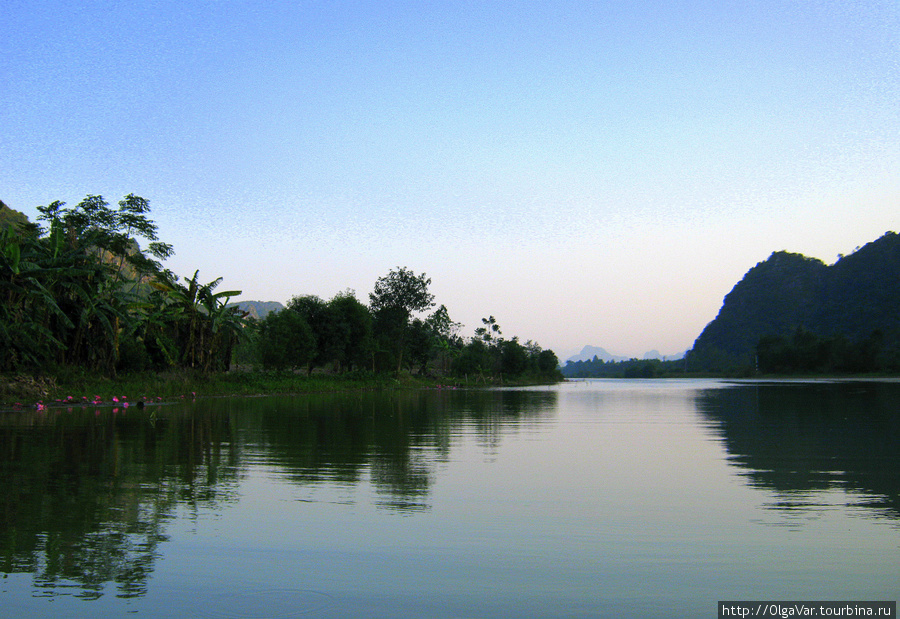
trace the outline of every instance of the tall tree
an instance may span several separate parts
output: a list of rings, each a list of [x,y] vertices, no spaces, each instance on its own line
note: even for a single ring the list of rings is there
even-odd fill
[[[434,304],[434,296],[427,290],[432,281],[423,273],[418,275],[404,267],[399,267],[376,281],[373,291],[370,295],[370,305],[376,319],[381,335],[385,338],[387,346],[395,352],[398,374],[402,368],[403,356],[412,314],[430,309]]]
[[[309,357],[307,370],[308,376],[316,366],[322,366],[332,361],[339,356],[340,342],[340,334],[336,332],[336,326],[331,309],[327,303],[316,295],[302,295],[292,297],[287,304],[287,309],[301,315],[309,326],[315,338],[314,354]]]
[[[334,324],[336,361],[339,366],[348,369],[364,365],[370,353],[372,345],[372,316],[367,307],[356,298],[355,294],[351,289],[334,296],[327,304]]]

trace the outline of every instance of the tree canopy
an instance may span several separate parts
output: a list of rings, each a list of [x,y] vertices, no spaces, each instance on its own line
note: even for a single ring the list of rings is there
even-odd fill
[[[7,225],[0,234],[0,371],[34,370],[55,366],[74,366],[111,375],[120,369],[162,369],[172,367],[189,367],[204,371],[227,370],[235,343],[243,334],[243,314],[224,305],[239,291],[214,292],[222,278],[201,285],[197,273],[184,285],[160,263],[174,252],[171,246],[158,240],[156,224],[149,218],[149,201],[130,193],[113,210],[100,195],[89,195],[72,209],[57,201],[38,207],[40,225]],[[136,239],[149,242],[142,252]]]
[[[418,275],[404,267],[398,267],[376,281],[373,291],[370,295],[370,306],[374,313],[384,310],[399,311],[408,319],[413,312],[422,312],[434,306],[434,295],[427,290],[432,281],[423,273]]]

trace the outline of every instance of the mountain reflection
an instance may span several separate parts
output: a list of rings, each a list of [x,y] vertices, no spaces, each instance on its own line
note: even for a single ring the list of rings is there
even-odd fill
[[[721,437],[732,464],[740,468],[750,485],[771,490],[777,498],[769,507],[786,512],[804,513],[829,508],[822,491],[843,490],[847,505],[873,508],[868,513],[873,516],[900,519],[900,400],[900,384],[892,382],[814,382],[804,383],[763,383],[703,391],[698,399],[698,408]]]
[[[107,586],[114,586],[119,597],[143,596],[166,535],[166,525],[182,514],[194,514],[200,509],[223,509],[240,499],[240,484],[250,467],[261,465],[276,469],[278,477],[299,485],[358,484],[367,476],[383,508],[405,512],[426,510],[437,464],[447,459],[455,442],[467,433],[478,437],[479,444],[496,450],[504,432],[513,431],[523,419],[552,414],[556,401],[555,392],[483,391],[448,391],[438,392],[371,393],[293,397],[215,399],[143,409],[53,409],[44,413],[6,413],[0,416],[0,572],[32,574],[38,595],[72,594],[91,599],[101,596]]]

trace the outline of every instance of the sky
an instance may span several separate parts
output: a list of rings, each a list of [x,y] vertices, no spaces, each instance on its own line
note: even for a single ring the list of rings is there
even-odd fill
[[[0,200],[35,220],[37,207],[60,199],[72,207],[89,194],[102,195],[113,205],[130,192],[149,199],[160,238],[176,249],[165,265],[181,277],[225,278],[220,289],[242,289],[241,300],[282,300],[308,293],[328,299],[349,288],[365,303],[376,279],[401,266],[432,278],[431,290],[468,335],[492,314],[507,337],[533,340],[564,358],[591,344],[614,354],[639,357],[652,348],[669,355],[688,349],[746,271],[779,249],[819,258],[828,264],[890,230],[900,231],[900,10],[897,0],[714,0],[707,2],[580,1],[374,2],[253,0],[61,1],[0,0],[3,51],[0,55]]]

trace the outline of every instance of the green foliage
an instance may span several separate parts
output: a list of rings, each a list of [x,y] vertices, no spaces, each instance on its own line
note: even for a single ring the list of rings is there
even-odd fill
[[[168,291],[169,298],[173,300],[173,313],[177,316],[178,338],[180,349],[180,361],[183,366],[198,369],[205,372],[229,370],[232,353],[237,340],[242,337],[245,315],[240,309],[229,305],[230,298],[239,295],[240,291],[213,292],[222,281],[221,277],[206,284],[199,283],[199,271],[195,271],[194,276],[183,285],[174,281]]]
[[[158,241],[156,224],[149,218],[149,201],[129,193],[114,210],[100,195],[89,195],[72,209],[57,201],[38,208],[43,227],[16,220],[13,213],[0,231],[0,371],[80,368],[108,378],[117,372],[190,371],[205,375],[227,371],[236,352],[245,366],[258,362],[267,369],[283,370],[329,368],[336,373],[393,370],[396,376],[405,368],[422,376],[454,372],[490,380],[529,375],[548,377],[557,375],[555,355],[532,343],[520,344],[517,338],[505,341],[493,315],[467,344],[457,335],[461,325],[452,321],[445,305],[424,317],[413,316],[434,307],[434,296],[429,291],[431,279],[400,266],[375,282],[368,308],[348,290],[326,302],[314,295],[294,296],[284,310],[267,314],[263,320],[250,322],[247,312],[263,304],[242,305],[229,303],[240,291],[218,291],[222,277],[203,284],[197,271],[183,282],[160,263],[173,253],[171,246]],[[141,251],[136,239],[147,241],[147,249]]]
[[[326,302],[314,295],[294,296],[287,304],[287,310],[295,313],[303,318],[314,338],[312,353],[309,357],[306,364],[310,375],[315,367],[324,365],[336,356],[339,345],[339,335],[336,323]]]
[[[371,359],[372,339],[372,317],[368,309],[356,299],[355,294],[349,290],[338,294],[327,302],[314,295],[295,296],[288,302],[288,310],[295,312],[302,316],[310,327],[315,339],[314,350],[307,363],[307,371],[310,375],[316,367],[321,367],[331,364],[338,371],[342,369],[351,370],[355,367],[362,367]]]
[[[900,371],[900,348],[897,337],[888,339],[881,331],[874,331],[867,337],[853,342],[844,336],[820,337],[800,326],[791,337],[777,336],[768,336],[761,338],[756,348],[757,354],[758,370],[765,374],[844,374]]]
[[[377,313],[382,310],[387,309],[398,310],[408,318],[414,312],[424,311],[434,306],[434,296],[427,290],[432,281],[423,273],[417,276],[414,272],[403,267],[399,267],[376,281],[373,291],[370,295],[370,306],[373,312]]]
[[[482,340],[489,346],[502,341],[502,331],[494,316],[490,316],[489,318],[482,318],[483,326],[476,329],[475,332],[475,337]]]
[[[377,350],[383,354],[392,355],[396,361],[398,374],[403,366],[403,358],[410,329],[410,320],[413,313],[427,310],[434,305],[434,296],[427,290],[432,281],[424,273],[417,275],[404,267],[398,267],[376,281],[373,291],[370,295],[370,306],[375,318],[376,332],[380,336],[376,344]]]
[[[301,313],[289,309],[268,314],[266,318],[259,323],[258,346],[260,360],[264,368],[278,370],[299,368],[310,363],[316,352],[316,339],[313,331]]]
[[[541,350],[537,356],[537,368],[539,373],[543,375],[550,375],[555,372],[558,372],[559,364],[559,360],[556,354],[551,350]]]
[[[812,368],[869,367],[867,362],[853,360],[858,346],[876,331],[883,333],[885,349],[894,349],[900,346],[900,254],[900,235],[889,232],[831,266],[798,254],[777,252],[751,269],[725,298],[718,316],[703,331],[688,354],[687,365],[693,371],[746,372],[754,370],[759,344],[773,367],[795,367],[799,371],[808,371]],[[828,359],[829,355],[851,355],[844,360]],[[801,355],[793,360],[784,355]],[[817,341],[813,347],[810,337]]]
[[[522,374],[529,368],[530,360],[528,352],[514,337],[512,340],[502,342],[500,346],[500,369],[503,374],[517,376]],[[536,358],[534,361],[536,366],[537,361]]]
[[[197,272],[185,287],[159,262],[172,254],[172,246],[158,241],[156,225],[148,218],[149,201],[129,193],[114,211],[101,196],[89,195],[72,209],[58,201],[37,208],[46,227],[18,225],[0,230],[0,371],[35,370],[53,364],[59,367],[79,366],[106,375],[114,375],[117,369],[156,368],[186,365],[206,372],[227,369],[234,344],[242,335],[243,315],[225,308],[224,300],[238,292],[213,293],[220,280],[204,285],[197,283]],[[141,252],[135,238],[149,241],[145,251]]]
[[[372,317],[367,307],[358,300],[352,290],[348,290],[334,296],[328,303],[329,312],[334,324],[332,331],[335,337],[332,349],[335,356],[334,360],[338,368],[343,368],[351,372],[354,368],[364,367],[371,357],[370,353],[373,346]]]
[[[455,375],[469,377],[469,376],[476,377],[483,381],[490,375],[493,363],[492,354],[487,345],[481,340],[477,338],[473,338],[468,344],[464,346],[452,363],[452,370]]]
[[[561,375],[558,368],[558,359],[553,351],[545,351],[536,343],[529,340],[523,346],[516,336],[509,340],[502,338],[502,331],[494,316],[482,319],[482,327],[477,328],[473,337],[461,349],[452,366],[453,372],[458,376],[472,377],[481,382],[497,382],[529,376],[541,381],[561,379]]]

